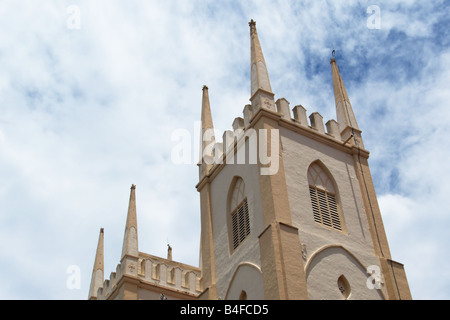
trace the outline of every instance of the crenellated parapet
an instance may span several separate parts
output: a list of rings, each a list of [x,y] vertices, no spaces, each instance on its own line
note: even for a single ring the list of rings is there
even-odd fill
[[[137,266],[135,279],[144,287],[153,287],[153,291],[158,292],[163,292],[172,291],[178,293],[184,293],[193,297],[197,296],[202,292],[201,281],[201,272],[199,268],[159,257],[140,252]],[[123,281],[124,276],[130,279],[130,275],[125,272],[123,264],[118,264],[115,272],[111,272],[110,277],[103,282],[103,286],[97,290],[97,300],[105,300],[112,297]]]
[[[341,134],[338,122],[334,119],[329,120],[325,123],[322,115],[318,112],[313,112],[308,115],[306,108],[301,105],[297,105],[291,109],[289,101],[282,97],[275,102],[276,110],[259,109],[255,112],[252,105],[246,105],[243,109],[242,115],[235,118],[231,125],[231,129],[225,130],[222,136],[222,142],[217,139],[209,140],[209,135],[201,146],[207,147],[210,152],[204,152],[202,161],[199,165],[199,180],[201,180],[213,170],[214,166],[226,163],[231,164],[244,164],[238,160],[237,151],[244,141],[248,140],[256,146],[250,147],[246,150],[250,152],[258,150],[259,132],[254,129],[255,120],[261,112],[262,113],[277,120],[281,126],[286,126],[292,129],[297,128],[312,137],[326,139],[332,143],[336,143],[342,145],[346,145],[349,141],[344,140]],[[251,154],[247,156],[247,164],[249,159],[252,159]],[[257,162],[250,162],[251,165]]]
[[[110,275],[109,279],[104,280],[102,287],[99,288],[97,292],[97,299],[100,300],[104,300],[108,299],[108,298],[117,287],[118,281],[122,278],[123,274],[122,268],[123,266],[122,264],[118,264],[115,272],[111,272]]]
[[[197,294],[201,292],[201,273],[200,269],[195,267],[171,260],[147,254],[140,253],[138,268],[138,275],[140,279],[146,282],[171,289],[192,294]]]

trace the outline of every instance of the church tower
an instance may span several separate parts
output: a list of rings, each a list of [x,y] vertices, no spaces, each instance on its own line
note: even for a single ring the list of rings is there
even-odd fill
[[[196,187],[200,194],[201,214],[201,263],[203,291],[199,299],[412,299],[403,265],[392,260],[368,163],[369,153],[364,146],[361,132],[334,56],[330,61],[336,108],[337,120],[324,121],[320,113],[314,112],[308,118],[305,107],[298,105],[292,108],[285,98],[275,100],[255,23],[253,19],[249,24],[251,44],[251,64],[250,103],[243,108],[243,117],[237,117],[232,124],[233,130],[224,132],[221,143],[207,134],[202,141],[201,148],[203,156],[199,165],[199,181]],[[202,131],[213,128],[208,88],[203,87]]]
[[[202,88],[200,159],[198,164],[199,178],[196,188],[200,197],[200,255],[199,268],[173,260],[172,249],[169,245],[166,259],[139,251],[135,184],[131,187],[120,262],[105,281],[104,276],[103,248],[104,230],[100,230],[88,298],[92,300],[122,299],[245,300],[357,299],[384,300],[412,299],[403,265],[392,259],[368,162],[370,152],[364,148],[362,135],[335,58],[330,60],[337,120],[324,121],[318,111],[307,116],[307,110],[301,105],[291,107],[289,101],[284,98],[275,99],[255,22],[250,20],[250,103],[244,106],[242,116],[234,119],[231,130],[226,130],[220,138],[215,135],[208,86]]]

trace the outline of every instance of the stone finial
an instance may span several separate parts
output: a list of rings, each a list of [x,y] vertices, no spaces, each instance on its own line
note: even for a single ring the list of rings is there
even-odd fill
[[[168,244],[167,243],[168,248],[167,259],[171,261],[172,259],[172,247]]]
[[[255,22],[252,18],[251,21],[249,23],[250,28],[251,32],[257,31],[256,30],[256,20]]]

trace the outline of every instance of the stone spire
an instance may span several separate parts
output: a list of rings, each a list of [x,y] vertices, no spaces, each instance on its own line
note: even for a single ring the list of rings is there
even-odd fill
[[[251,95],[254,95],[258,89],[261,89],[271,93],[272,89],[270,83],[267,68],[258,36],[256,27],[256,23],[253,19],[249,23],[250,28],[251,46]]]
[[[215,143],[214,129],[211,112],[208,87],[205,84],[203,87],[202,101],[201,124],[200,149],[200,159],[199,164],[202,163],[205,157],[213,157],[214,142]]]
[[[336,107],[337,116],[337,120],[341,133],[341,135],[344,140],[349,139],[352,135],[356,136],[357,134],[359,137],[361,132],[358,126],[355,115],[346,90],[337,65],[334,55],[330,62],[332,70],[332,76]]]
[[[204,84],[202,91],[203,91],[202,100],[202,110],[201,117],[202,127],[202,131],[204,132],[209,129],[214,129],[211,112],[208,87]]]
[[[138,245],[137,226],[136,203],[135,194],[135,190],[136,186],[133,184],[131,188],[126,225],[125,230],[122,251],[122,258],[127,255],[133,256],[134,257],[138,257]]]
[[[101,228],[96,252],[95,260],[93,268],[90,287],[89,292],[89,298],[87,299],[93,300],[97,299],[97,290],[103,286],[104,278],[104,247],[103,249],[104,243],[104,230],[105,229]]]
[[[250,100],[252,104],[255,114],[260,108],[264,108],[275,111],[274,97],[270,83],[269,77],[266,64],[256,29],[256,22],[252,19],[249,23],[250,28],[251,50],[251,96]]]

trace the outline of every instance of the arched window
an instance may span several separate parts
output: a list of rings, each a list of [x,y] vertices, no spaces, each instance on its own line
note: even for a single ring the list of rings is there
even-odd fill
[[[334,184],[328,173],[317,163],[313,163],[308,170],[309,191],[313,209],[314,221],[322,225],[339,231],[343,230],[342,220],[340,215],[336,198],[337,198],[337,192]]]
[[[243,290],[240,295],[239,298],[239,300],[247,300],[247,295],[246,291]]]
[[[234,187],[231,192],[229,199],[229,205],[230,215],[231,225],[230,223],[231,230],[230,234],[231,238],[231,242],[233,250],[237,248],[247,237],[250,233],[250,225],[248,205],[247,199],[245,191],[245,184],[242,178],[237,178],[234,183]]]

